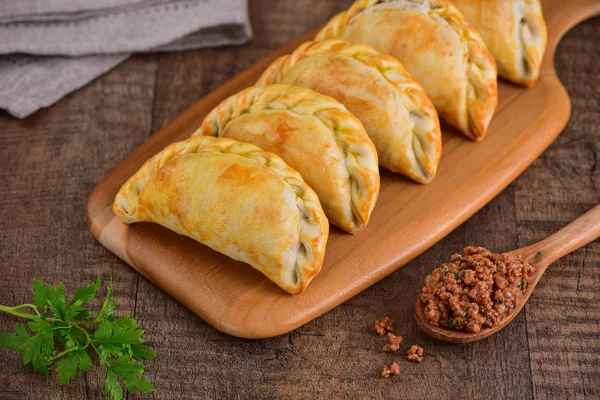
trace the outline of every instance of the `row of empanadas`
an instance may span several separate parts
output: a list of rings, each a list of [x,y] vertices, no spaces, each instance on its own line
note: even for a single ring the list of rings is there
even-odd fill
[[[307,42],[297,48],[291,55],[281,57],[272,63],[258,80],[257,85],[284,83],[306,87],[335,98],[347,107],[362,123],[377,149],[380,164],[391,171],[400,173],[418,182],[428,183],[435,175],[441,154],[441,133],[436,112],[420,84],[406,72],[402,65],[393,57],[382,55],[368,46],[337,40],[327,40],[320,42]]]
[[[256,85],[226,99],[209,114],[191,139],[170,145],[145,163],[123,186],[115,198],[113,210],[126,222],[153,221],[240,261],[247,262],[292,295],[301,292],[321,268],[329,230],[327,220],[352,234],[366,227],[379,193],[378,164],[422,184],[434,179],[441,154],[441,133],[437,113],[471,139],[483,138],[497,103],[496,59],[501,76],[524,85],[532,85],[538,77],[546,36],[539,0],[454,0],[467,19],[447,0],[358,0],[346,11],[333,18],[317,36],[318,41],[304,43],[290,55],[279,58],[263,73]],[[482,32],[482,37],[467,21]]]
[[[328,236],[329,226],[317,196],[300,175],[277,156],[252,145],[225,138],[200,136],[172,144],[150,159],[125,183],[115,198],[113,211],[127,223],[144,221],[157,223],[182,235],[190,237],[236,260],[248,263],[289,293],[300,293],[320,270]]]
[[[497,72],[493,57],[487,49],[480,35],[467,23],[462,15],[447,0],[358,0],[348,10],[337,15],[317,34],[317,40],[336,38],[370,45],[382,53],[391,55],[398,59],[415,78],[422,84],[441,117],[472,139],[481,139],[484,135],[497,105]]]
[[[331,98],[308,89],[286,85],[271,85],[263,87],[250,87],[225,100],[206,117],[202,125],[194,134],[231,138],[256,145],[262,149],[279,155],[285,162],[298,171],[310,187],[315,190],[330,221],[347,232],[354,233],[366,227],[379,193],[379,174],[376,150],[359,120],[340,103]]]

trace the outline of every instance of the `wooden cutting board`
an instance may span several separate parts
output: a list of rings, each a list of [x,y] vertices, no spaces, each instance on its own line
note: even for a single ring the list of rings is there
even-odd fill
[[[557,43],[565,32],[579,21],[600,12],[600,0],[544,0],[543,5],[549,33],[548,48],[543,64],[541,78],[533,88],[524,89],[500,80],[498,108],[485,139],[479,143],[472,142],[450,128],[444,127],[443,154],[436,179],[425,187],[382,169],[380,196],[367,228],[353,237],[332,226],[322,271],[302,294],[294,296],[284,292],[248,265],[234,261],[194,241],[154,224],[144,223],[125,225],[112,213],[112,200],[123,183],[150,157],[172,142],[189,137],[210,110],[225,98],[254,83],[265,68],[278,56],[290,53],[301,43],[312,38],[318,30],[307,33],[253,65],[190,107],[126,158],[94,188],[86,205],[86,217],[92,233],[104,246],[216,328],[231,335],[250,338],[271,337],[291,331],[335,307],[391,273],[427,249],[467,219],[501,191],[541,154],[563,129],[570,115],[570,103],[567,93],[557,78],[552,62]]]

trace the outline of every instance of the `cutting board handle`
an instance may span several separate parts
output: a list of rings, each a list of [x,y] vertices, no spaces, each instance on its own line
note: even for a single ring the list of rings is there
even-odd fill
[[[600,14],[600,1],[596,0],[542,0],[542,4],[548,32],[548,39],[547,50],[545,56],[549,60],[544,60],[542,74],[550,73],[555,74],[553,62],[554,55],[557,46],[563,36],[574,26],[580,22],[596,15]]]

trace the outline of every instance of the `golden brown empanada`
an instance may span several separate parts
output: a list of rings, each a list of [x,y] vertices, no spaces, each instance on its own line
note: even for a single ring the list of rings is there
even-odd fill
[[[114,200],[113,211],[127,223],[146,221],[156,223],[196,240],[236,260],[248,263],[286,291],[293,294],[301,293],[321,268],[329,230],[329,225],[316,195],[299,174],[273,153],[265,152],[253,145],[229,139],[200,136],[172,144],[150,159],[123,185]]]
[[[382,53],[396,57],[406,68],[422,84],[441,117],[472,139],[481,139],[484,135],[497,105],[497,70],[492,56],[486,47],[481,37],[465,20],[461,13],[446,0],[358,0],[348,10],[337,15],[320,32],[315,39],[337,38],[370,45]]]
[[[362,122],[377,150],[380,164],[391,171],[400,173],[418,182],[427,183],[435,176],[441,153],[441,135],[437,113],[420,84],[410,76],[399,62],[392,57],[380,54],[368,46],[337,40],[328,40],[320,42],[307,42],[298,47],[291,55],[281,57],[271,64],[260,78],[257,84],[283,83],[306,87],[334,98],[339,101]]]
[[[306,182],[317,194],[325,212],[330,221],[347,232],[354,233],[365,227],[378,197],[380,180],[376,150],[360,121],[336,100],[306,88],[287,85],[269,85],[262,87],[250,87],[225,100],[208,115],[194,135],[226,137],[256,145],[262,149],[279,155],[289,165],[298,171]]]
[[[461,11],[469,23],[480,32],[488,48],[496,60],[499,75],[504,78],[516,83],[526,86],[531,86],[536,82],[539,76],[541,64],[547,41],[547,33],[542,11],[540,0],[452,0],[453,4]]]

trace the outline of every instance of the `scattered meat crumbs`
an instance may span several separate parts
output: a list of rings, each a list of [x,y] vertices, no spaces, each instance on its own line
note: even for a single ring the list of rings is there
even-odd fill
[[[388,331],[387,337],[388,335],[389,343],[384,346],[383,349],[386,352],[395,352],[399,350],[403,337],[399,335],[394,335],[393,333],[389,332]]]
[[[534,273],[534,268],[520,256],[516,256],[505,253],[496,254],[484,248],[471,246],[464,249],[464,255],[456,254],[451,257],[451,261],[434,270],[425,280],[425,285],[421,291],[420,299],[425,309],[424,315],[431,325],[477,333],[484,327],[489,328],[496,326],[513,310],[518,306],[527,288],[528,279]]]
[[[387,316],[376,320],[374,326],[373,330],[380,336],[384,336],[386,332],[392,332],[394,329],[393,325],[393,321],[388,317]]]
[[[399,365],[395,362],[393,362],[390,367],[386,366],[382,369],[381,376],[387,378],[391,375],[399,375],[400,371]]]
[[[423,348],[417,345],[412,345],[409,350],[408,353],[408,357],[407,357],[409,361],[417,362],[421,362],[423,358],[424,354],[424,352]]]

